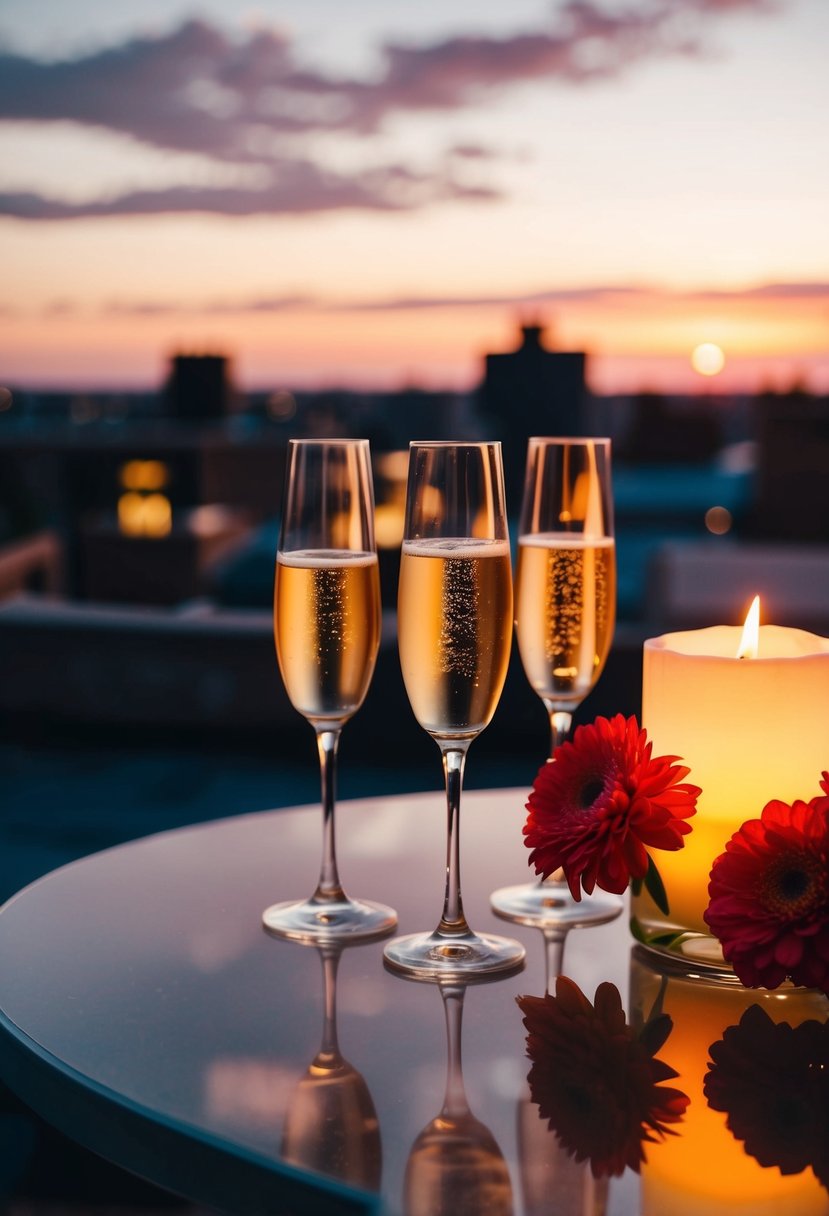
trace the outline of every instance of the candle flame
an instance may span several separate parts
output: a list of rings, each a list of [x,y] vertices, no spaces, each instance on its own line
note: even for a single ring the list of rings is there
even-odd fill
[[[746,616],[740,643],[737,653],[737,658],[744,658],[757,659],[759,649],[759,630],[760,600],[759,596],[755,596]]]

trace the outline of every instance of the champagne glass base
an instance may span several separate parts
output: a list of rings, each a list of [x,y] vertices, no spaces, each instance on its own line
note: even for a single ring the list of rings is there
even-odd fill
[[[549,880],[536,883],[529,883],[498,889],[489,897],[492,911],[502,919],[537,928],[554,927],[570,929],[611,922],[622,913],[623,897],[613,895],[596,888],[592,895],[584,895],[580,901],[574,901],[566,882]]]
[[[425,980],[467,980],[478,976],[510,973],[520,970],[524,964],[526,950],[518,941],[494,935],[479,935],[471,932],[456,937],[424,932],[396,938],[384,948],[384,957],[387,965],[393,970],[404,975]]]
[[[377,903],[344,899],[332,902],[312,898],[305,901],[291,901],[274,904],[265,910],[262,918],[264,927],[273,935],[297,941],[318,943],[351,942],[386,936],[397,927],[397,917],[393,908]]]

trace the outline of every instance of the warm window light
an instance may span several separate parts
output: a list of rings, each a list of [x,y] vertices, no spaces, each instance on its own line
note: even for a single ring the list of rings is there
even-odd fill
[[[405,487],[408,475],[409,452],[405,450],[396,450],[380,454],[375,459],[375,465],[378,472],[385,478],[392,481],[402,482]]]
[[[572,493],[567,506],[563,508],[559,514],[559,519],[561,523],[579,522],[584,521],[588,510],[590,490],[590,477],[586,472],[582,472],[576,477]]]
[[[759,650],[759,626],[760,600],[759,596],[755,596],[747,614],[736,658],[744,658],[757,659]]]
[[[405,513],[404,506],[396,501],[376,505],[375,512],[375,537],[378,548],[385,549],[392,549],[399,548],[402,542],[404,530]]]
[[[157,491],[163,489],[169,480],[169,470],[166,464],[157,460],[130,460],[121,466],[119,473],[119,480],[121,485],[125,490],[138,491]]]
[[[435,486],[427,485],[423,486],[421,490],[422,512],[424,516],[432,515],[436,517],[443,511],[444,503],[444,497],[442,491]]]
[[[140,535],[142,531],[143,507],[143,497],[135,492],[127,492],[119,497],[117,509],[119,530],[126,535]]]
[[[145,534],[154,537],[166,536],[172,529],[172,514],[170,501],[165,495],[154,493],[147,496],[144,501],[145,523]]]
[[[172,513],[170,501],[166,496],[156,493],[146,495],[130,491],[120,496],[117,509],[119,530],[125,535],[155,538],[166,536],[172,529]]]

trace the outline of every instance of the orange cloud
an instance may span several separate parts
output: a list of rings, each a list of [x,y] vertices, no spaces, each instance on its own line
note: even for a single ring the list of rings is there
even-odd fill
[[[539,316],[550,324],[550,344],[562,349],[587,349],[590,384],[598,392],[627,392],[643,386],[678,391],[699,391],[699,380],[689,366],[690,351],[702,341],[714,342],[725,351],[728,363],[716,383],[726,391],[754,391],[770,382],[784,387],[799,377],[821,391],[829,388],[829,284],[789,283],[726,291],[670,291],[653,288],[591,288],[505,297],[333,302],[293,296],[192,306],[149,301],[81,309],[64,304],[44,322],[43,314],[7,315],[0,337],[0,351],[7,380],[25,384],[159,384],[171,351],[219,349],[232,353],[243,386],[345,385],[394,388],[407,380],[435,387],[469,388],[480,380],[483,352],[515,347],[517,322]]]

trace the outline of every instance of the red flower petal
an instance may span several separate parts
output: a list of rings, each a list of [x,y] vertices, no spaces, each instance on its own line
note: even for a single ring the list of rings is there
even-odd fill
[[[529,862],[543,878],[561,867],[573,897],[578,900],[582,890],[590,893],[596,885],[614,893],[623,893],[631,878],[643,878],[649,866],[648,849],[679,850],[692,826],[685,821],[695,813],[699,787],[683,782],[689,771],[675,756],[652,757],[652,745],[634,717],[616,715],[613,719],[597,718],[593,724],[579,727],[572,740],[559,746],[554,759],[539,770],[526,805],[528,816],[524,828],[525,844],[530,851]]]
[[[810,1167],[823,1185],[829,1187],[829,1022],[809,1020],[795,1026],[773,1022],[759,1004],[745,1010],[738,1025],[726,1027],[722,1038],[709,1047],[710,1061],[703,1089],[710,1108],[726,1113],[728,1129],[744,1144],[746,1151],[764,1167],[777,1167],[784,1176],[798,1174]]]
[[[646,1025],[638,1035],[627,1023],[618,987],[606,982],[598,986],[593,1005],[570,979],[558,977],[555,996],[517,998],[527,1032],[527,1055],[533,1063],[528,1077],[532,1099],[566,1151],[577,1161],[588,1160],[594,1177],[621,1174],[627,1165],[638,1172],[645,1157],[644,1146],[675,1132],[669,1125],[681,1120],[690,1099],[679,1090],[659,1084],[678,1076],[675,1070],[654,1056],[670,1035],[672,1021],[665,1013]]]
[[[714,861],[709,884],[709,905],[704,917],[742,983],[748,986],[775,988],[788,976],[794,983],[829,991],[829,798],[819,796],[806,803],[798,800],[791,805],[775,799],[766,805],[760,819],[747,821],[727,843],[725,852]]]

